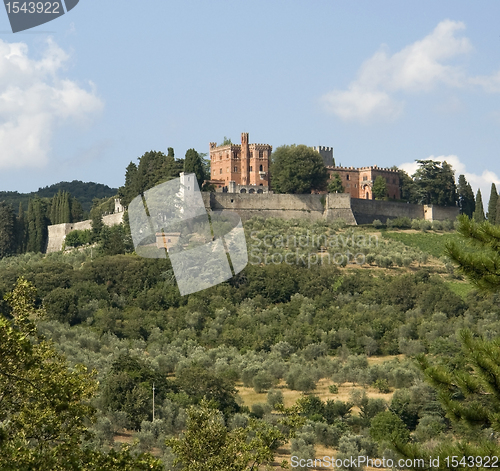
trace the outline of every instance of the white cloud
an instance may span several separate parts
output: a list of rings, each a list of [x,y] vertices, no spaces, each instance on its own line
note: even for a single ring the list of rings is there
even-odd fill
[[[384,46],[362,65],[355,80],[349,85],[347,90],[335,90],[323,96],[322,100],[327,108],[342,119],[366,121],[372,118],[381,117],[396,118],[401,112],[404,103],[390,96],[398,92],[428,92],[440,84],[450,87],[462,87],[470,83],[462,66],[450,63],[451,60],[465,55],[473,49],[468,38],[458,36],[459,32],[465,29],[464,23],[445,19],[426,37],[409,45],[393,55],[389,54]]]
[[[42,167],[48,162],[52,138],[57,127],[69,120],[73,123],[80,124],[91,118],[102,109],[104,103],[97,97],[94,85],[89,82],[89,90],[80,87],[77,83],[61,76],[64,66],[69,57],[53,40],[48,40],[40,58],[36,59],[30,57],[27,45],[23,43],[8,43],[0,40],[0,168]]]
[[[483,202],[487,203],[489,199],[491,188],[491,184],[494,183],[497,187],[497,191],[500,190],[500,177],[493,172],[485,169],[481,174],[478,174],[468,171],[465,165],[456,155],[438,156],[431,155],[427,159],[442,162],[446,161],[454,168],[456,180],[458,181],[459,175],[463,174],[472,187],[475,195],[478,189],[480,189],[483,198]],[[417,162],[408,162],[397,166],[407,172],[410,176],[417,170],[418,166]]]

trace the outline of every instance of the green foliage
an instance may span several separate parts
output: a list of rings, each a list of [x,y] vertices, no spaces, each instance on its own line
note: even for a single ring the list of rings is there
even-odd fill
[[[184,173],[194,173],[198,182],[198,185],[201,190],[203,182],[207,177],[204,167],[203,161],[201,155],[194,149],[188,149],[186,152],[184,162]]]
[[[421,234],[394,232],[384,232],[383,235],[384,238],[402,242],[404,244],[410,247],[414,247],[437,258],[442,257],[446,252],[446,248],[447,244],[458,240],[458,236],[455,234],[437,234],[429,233]]]
[[[472,217],[474,221],[479,223],[484,222],[486,218],[485,217],[483,205],[482,201],[482,197],[480,189],[479,188],[476,195],[475,204],[475,210],[473,213]]]
[[[65,247],[78,247],[84,245],[92,243],[93,235],[91,230],[74,230],[67,235],[65,239]]]
[[[397,415],[390,411],[384,411],[375,416],[371,422],[370,431],[370,436],[378,442],[386,442],[407,443],[410,438],[410,434],[405,424]]]
[[[309,193],[313,190],[322,190],[326,188],[327,184],[328,175],[322,159],[321,155],[313,149],[304,145],[294,145],[279,146],[272,154],[271,157],[270,174],[272,175],[272,186],[274,190],[279,193],[297,193],[295,194]]]
[[[234,471],[258,468],[260,464],[271,463],[278,447],[291,436],[301,422],[296,411],[283,409],[285,417],[280,421],[284,425],[294,424],[286,434],[264,422],[251,419],[246,428],[235,428],[230,431],[226,428],[222,415],[210,402],[203,400],[199,406],[188,408],[188,417],[187,428],[181,438],[174,438],[167,440],[166,445],[171,447],[176,456],[174,464],[182,464],[182,471]]]
[[[475,210],[475,200],[474,195],[472,189],[470,185],[467,181],[464,175],[460,175],[458,181],[458,202],[459,200],[460,213],[466,215],[471,218]]]
[[[344,193],[344,189],[340,175],[337,173],[333,173],[331,179],[328,184],[328,192],[331,193]]]
[[[471,220],[464,216],[460,216],[457,232],[463,237],[461,243],[454,241],[449,242],[446,247],[446,253],[449,258],[457,264],[460,271],[469,278],[472,283],[481,289],[495,291],[500,287],[500,228],[497,226],[493,226],[488,222],[483,222],[478,224],[475,220]]]
[[[27,242],[26,250],[29,252],[44,252],[47,242],[49,220],[47,216],[47,203],[43,200],[37,197],[29,202],[26,220]]]
[[[496,187],[495,183],[492,183],[491,188],[490,196],[488,204],[488,210],[487,214],[488,222],[489,222],[493,225],[497,224],[496,217],[497,203],[498,205],[499,198]]]
[[[98,385],[82,365],[70,370],[63,356],[56,352],[52,344],[38,334],[33,320],[44,313],[35,307],[35,290],[29,283],[21,279],[11,294],[5,297],[11,308],[11,321],[0,317],[0,394],[2,401],[0,412],[0,458],[3,469],[14,469],[21,470],[36,469],[41,471],[76,470],[160,469],[158,460],[142,455],[135,458],[127,450],[107,454],[81,446],[90,436],[86,423],[94,419],[94,410],[89,403]]]
[[[0,259],[12,255],[16,252],[17,244],[16,235],[16,220],[14,212],[12,208],[3,202],[0,202]]]
[[[429,160],[417,160],[419,167],[413,176],[415,188],[416,201],[420,204],[433,204],[443,206],[455,206],[458,200],[458,198],[453,169],[447,162],[440,162]]]
[[[374,196],[376,200],[382,200],[387,199],[388,196],[386,180],[385,178],[379,175],[375,179],[372,190]]]

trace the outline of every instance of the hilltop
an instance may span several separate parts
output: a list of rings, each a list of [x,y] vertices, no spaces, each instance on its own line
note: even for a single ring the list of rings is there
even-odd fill
[[[41,198],[51,198],[61,190],[68,192],[80,202],[84,211],[89,212],[94,198],[108,198],[116,195],[118,190],[103,184],[92,182],[85,182],[74,180],[71,182],[61,182],[48,186],[39,189],[35,192],[25,193],[20,193],[16,191],[0,191],[0,200],[11,205],[17,213],[19,207],[19,203],[22,203],[25,210],[27,209],[29,199],[37,196]]]

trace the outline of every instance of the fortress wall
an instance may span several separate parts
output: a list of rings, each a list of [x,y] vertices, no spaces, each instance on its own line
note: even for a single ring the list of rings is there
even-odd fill
[[[306,194],[302,195],[280,194],[256,194],[206,193],[202,195],[206,209],[221,211],[228,210],[237,212],[244,221],[256,216],[267,218],[272,217],[286,219],[305,219],[309,221],[315,221],[323,219],[332,220],[342,217],[349,224],[357,224],[350,208],[350,196],[345,194],[327,195]]]
[[[118,213],[111,214],[109,215],[103,216],[103,221],[104,225],[108,226],[108,227],[122,223],[123,220],[124,212],[120,212]]]
[[[447,219],[453,221],[459,214],[459,207],[447,207],[432,205],[423,205],[424,213],[424,218],[432,221],[435,220],[442,221]]]
[[[370,224],[376,219],[378,219],[385,224],[387,218],[408,217],[411,219],[422,219],[424,216],[424,209],[422,205],[386,201],[366,200],[353,198],[351,201],[352,210],[355,218],[358,224]]]
[[[47,246],[46,253],[56,252],[62,250],[63,242],[67,234],[72,229],[68,229],[74,224],[67,223],[61,224],[48,226],[48,242]]]
[[[75,230],[88,230],[92,228],[92,220],[86,220],[75,223],[66,223],[48,226],[48,240],[46,253],[61,251],[67,234]],[[123,221],[124,212],[103,216],[103,223],[108,227],[119,224]]]

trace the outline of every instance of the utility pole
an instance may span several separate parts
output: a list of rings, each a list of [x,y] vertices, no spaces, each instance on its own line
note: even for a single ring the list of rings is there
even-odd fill
[[[153,382],[153,389],[152,387],[153,393],[153,423],[155,419],[155,387]]]

